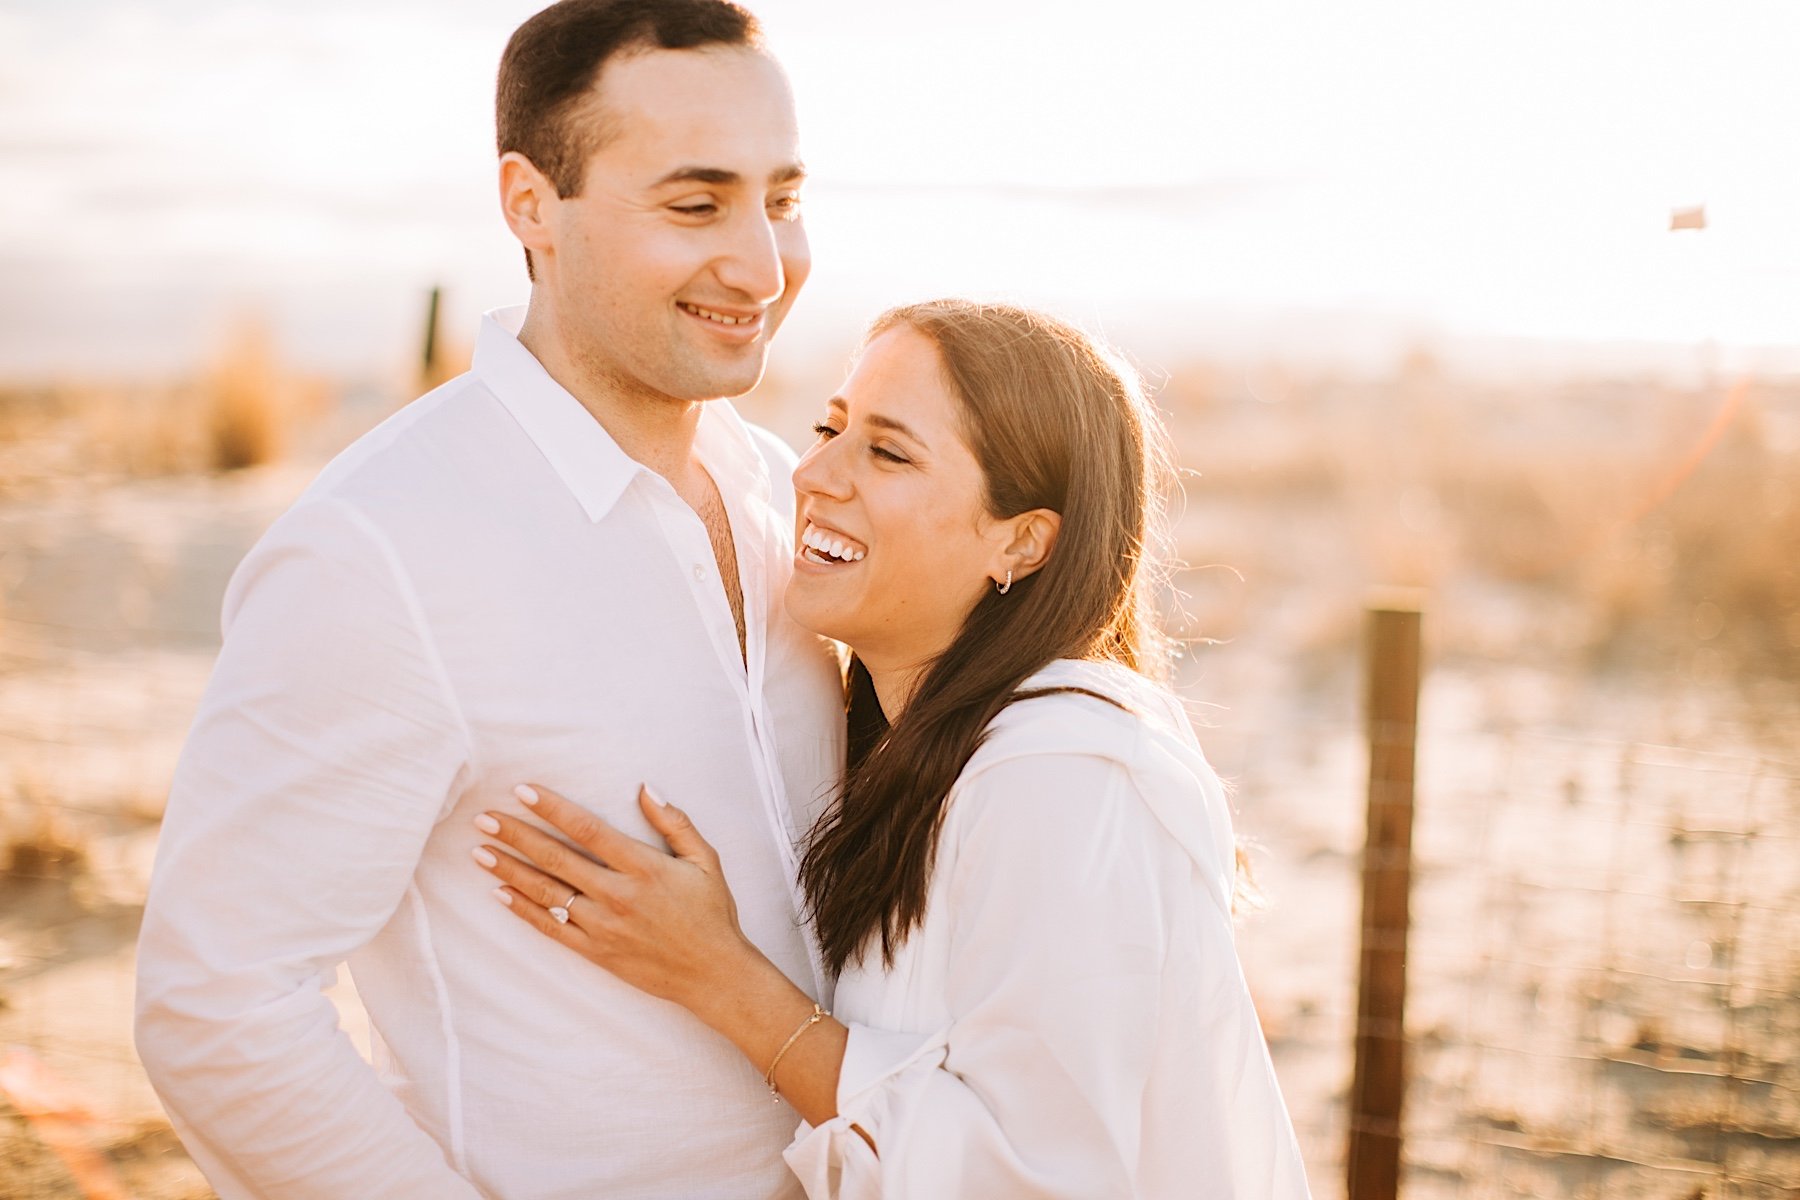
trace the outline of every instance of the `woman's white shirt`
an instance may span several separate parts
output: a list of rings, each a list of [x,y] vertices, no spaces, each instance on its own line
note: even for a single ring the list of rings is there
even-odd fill
[[[1236,852],[1226,798],[1174,698],[1122,667],[1063,661],[1028,680],[1025,688],[1073,687],[1115,697],[1131,712],[1085,695],[1059,694],[1017,702],[1002,712],[950,792],[924,919],[885,969],[877,952],[838,979],[834,1013],[850,1028],[834,1121],[799,1129],[785,1156],[813,1200],[948,1200],[952,1197],[1190,1197],[1287,1200],[1308,1196],[1301,1159],[1235,951],[1230,907]],[[880,1150],[873,1153],[851,1125],[867,1131]]]

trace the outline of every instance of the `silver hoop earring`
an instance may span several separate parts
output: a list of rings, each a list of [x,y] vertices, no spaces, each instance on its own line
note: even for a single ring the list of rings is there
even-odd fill
[[[1013,573],[1011,569],[1008,569],[1004,584],[997,585],[997,594],[1004,595],[1008,593],[1012,584],[1013,578]]]

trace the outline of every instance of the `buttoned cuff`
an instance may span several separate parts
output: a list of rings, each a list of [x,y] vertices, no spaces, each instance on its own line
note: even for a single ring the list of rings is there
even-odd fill
[[[890,1110],[903,1109],[913,1093],[922,1090],[947,1057],[947,1029],[927,1034],[895,1032],[847,1022],[847,1041],[837,1089],[837,1116],[817,1127],[802,1122],[783,1157],[811,1200],[878,1200],[883,1189],[878,1155],[852,1126],[860,1126],[879,1147]]]
[[[936,1053],[940,1061],[947,1046],[946,1033],[920,1034],[884,1030],[853,1023],[845,1023],[848,1033],[836,1095],[839,1112],[844,1113],[863,1099],[865,1093],[903,1071],[916,1060]]]

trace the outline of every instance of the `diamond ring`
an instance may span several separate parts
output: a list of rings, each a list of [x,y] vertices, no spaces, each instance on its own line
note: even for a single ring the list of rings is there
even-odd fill
[[[572,893],[563,904],[548,909],[549,915],[559,924],[567,924],[570,918],[570,909],[580,893],[577,891]]]

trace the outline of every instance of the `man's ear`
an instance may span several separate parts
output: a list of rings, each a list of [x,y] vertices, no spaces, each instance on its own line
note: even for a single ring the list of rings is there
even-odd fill
[[[1011,518],[1008,523],[1011,527],[1012,536],[1002,555],[1001,570],[1011,570],[1014,580],[1022,579],[1040,569],[1051,557],[1060,528],[1061,515],[1049,509],[1034,509]]]
[[[555,187],[529,159],[517,151],[509,151],[499,159],[499,188],[503,217],[530,257],[541,263],[544,256],[555,249],[549,219],[560,199]]]

